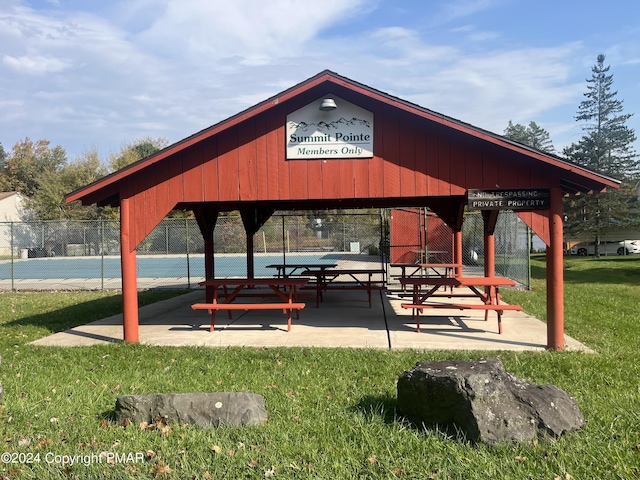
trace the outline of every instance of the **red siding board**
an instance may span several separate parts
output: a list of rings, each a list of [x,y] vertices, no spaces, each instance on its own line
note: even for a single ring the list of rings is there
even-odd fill
[[[204,142],[202,146],[202,154],[204,163],[203,168],[203,176],[202,181],[204,192],[205,201],[219,201],[220,197],[217,153],[218,155],[217,141],[214,137]]]
[[[444,132],[442,132],[442,128],[438,127],[439,138],[438,143],[437,158],[436,162],[438,166],[438,174],[436,182],[436,189],[435,194],[439,196],[447,196],[451,194],[450,181],[451,181],[450,174],[451,165],[450,150],[451,137]]]
[[[547,185],[548,179],[552,174],[545,168],[530,168],[531,188],[543,188]]]
[[[449,194],[455,194],[452,192],[456,191],[459,193],[460,188],[464,189],[466,175],[467,161],[465,156],[466,146],[461,139],[452,139],[450,146],[450,170],[451,174],[450,181],[451,182]]]
[[[268,183],[267,146],[267,132],[266,115],[261,115],[256,118],[256,147],[257,163],[256,167],[257,185],[257,199],[259,200],[267,198],[268,194]]]
[[[238,132],[239,181],[239,195],[241,200],[255,200],[258,198],[257,191],[257,152],[255,138],[255,122],[252,120],[247,122]]]
[[[184,195],[185,201],[192,202],[200,202],[204,200],[203,175],[203,170],[202,151],[198,148],[192,147],[183,152],[183,162],[184,170],[183,175]]]
[[[168,173],[169,177],[168,181],[169,199],[170,204],[174,206],[179,203],[184,201],[183,179],[182,175],[183,169],[182,155],[177,155],[167,160],[168,166]]]
[[[373,150],[374,156],[370,159],[368,172],[369,197],[374,198],[381,198],[384,194],[384,174],[383,170],[384,154],[384,118],[381,113],[375,112],[374,135],[374,141]]]
[[[416,176],[415,172],[416,166],[416,150],[415,152],[417,132],[414,123],[406,119],[407,120],[401,131],[399,156],[400,166],[400,196],[415,196],[416,190]]]
[[[415,143],[414,158],[415,194],[418,196],[427,196],[427,177],[426,173],[427,167],[427,144],[426,146],[427,139],[425,133],[418,130],[415,134],[414,143]]]
[[[354,198],[355,194],[355,176],[354,165],[365,160],[359,159],[340,159],[339,164],[340,190],[339,194],[340,198],[349,199]]]
[[[220,193],[220,201],[237,201],[239,198],[239,162],[237,146],[238,145],[237,136],[237,128],[233,128],[220,135],[218,141],[218,186]]]
[[[267,174],[267,190],[265,199],[274,200],[279,200],[279,174],[280,160],[278,157],[278,144],[279,140],[277,132],[278,128],[272,118],[269,118],[267,123],[269,127],[269,131],[266,138],[267,144],[267,154],[266,158]]]
[[[167,162],[160,162],[158,166],[159,173],[157,182],[154,188],[157,192],[156,202],[158,212],[162,212],[163,217],[172,209],[174,208],[175,204],[170,202],[169,189],[169,170]]]
[[[322,178],[323,198],[330,199],[340,198],[340,169],[339,160],[335,159],[322,160]]]
[[[144,212],[143,217],[137,217],[142,218],[142,222],[138,223],[143,225],[143,231],[138,232],[142,237],[140,240],[144,239],[162,219],[165,215],[160,213],[155,207],[157,199],[157,190],[152,188],[153,189],[146,190],[140,197],[143,201],[143,206],[142,211]]]
[[[304,160],[307,165],[307,173],[308,177],[306,182],[308,191],[309,198],[315,199],[322,198],[323,187],[322,170],[322,160]]]
[[[498,176],[498,184],[503,188],[508,188],[521,186],[519,182],[521,174],[518,169],[519,166],[517,160],[507,155],[507,153],[504,149],[500,149],[498,160],[499,163],[497,172]]]
[[[293,160],[291,161],[287,161],[290,177],[290,190],[292,199],[300,200],[308,198],[307,180],[308,176],[308,161],[304,160]]]
[[[357,198],[367,198],[370,196],[369,181],[369,176],[368,174],[371,162],[370,158],[363,159],[354,163],[354,196]]]
[[[286,161],[285,144],[285,140],[284,117],[282,120],[282,126],[277,131],[277,159],[279,164],[278,173],[278,199],[281,200],[291,198],[291,177],[289,167],[289,162]]]
[[[400,132],[399,119],[397,110],[389,107],[384,109],[383,140],[383,155],[384,160],[383,167],[383,197],[395,197],[400,195]]]
[[[485,149],[483,157],[483,167],[482,188],[488,189],[499,188],[499,178],[498,173],[499,167],[498,156],[495,148],[490,147]]]
[[[465,154],[466,163],[465,178],[465,184],[467,189],[472,188],[472,189],[481,188],[482,182],[483,157],[482,154],[482,147],[481,142],[471,141],[467,147]]]
[[[427,136],[425,137],[426,145],[426,160],[427,188],[427,195],[436,196],[438,195],[438,180],[440,165],[438,159],[440,138],[439,140],[438,131],[435,125],[431,125],[427,131]]]

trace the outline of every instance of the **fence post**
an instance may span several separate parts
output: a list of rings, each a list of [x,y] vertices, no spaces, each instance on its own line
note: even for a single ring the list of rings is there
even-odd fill
[[[286,248],[285,241],[286,243],[285,230],[285,217],[283,213],[281,217],[282,219],[282,228],[283,256],[283,264],[287,265],[286,264]]]
[[[188,288],[191,288],[190,279],[190,269],[189,246],[189,236],[188,219],[189,218],[185,217],[185,247],[186,251],[187,267],[187,284]]]
[[[13,291],[15,290],[14,281],[14,276],[15,278],[14,271],[14,222],[10,222],[10,235],[11,241],[10,239],[11,251],[11,290]]]
[[[104,232],[104,220],[101,216],[100,220],[100,239],[101,261],[101,290],[104,290],[105,270],[105,266],[104,261],[105,263]]]

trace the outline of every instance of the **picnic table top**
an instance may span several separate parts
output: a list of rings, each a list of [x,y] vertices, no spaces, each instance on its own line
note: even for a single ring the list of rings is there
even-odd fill
[[[307,284],[309,280],[308,278],[300,277],[271,277],[267,278],[221,278],[205,280],[199,283],[200,286],[223,286],[227,285],[246,286],[261,286],[265,285],[269,286],[273,285],[292,286],[303,286]]]
[[[414,277],[408,277],[399,279],[402,284],[417,285],[432,285],[455,286],[515,286],[518,284],[512,280],[505,277]]]
[[[351,275],[356,274],[382,274],[386,273],[384,269],[368,269],[364,268],[362,269],[328,269],[321,271],[309,271],[303,272],[303,274],[316,275],[334,275],[347,274]]]
[[[393,263],[389,265],[392,267],[411,268],[409,267],[422,268],[451,268],[462,267],[465,265],[462,263]]]
[[[265,269],[266,268],[274,268],[278,269],[289,268],[297,269],[306,268],[308,269],[313,268],[334,268],[338,265],[334,263],[283,263],[281,264],[274,264],[266,265]]]

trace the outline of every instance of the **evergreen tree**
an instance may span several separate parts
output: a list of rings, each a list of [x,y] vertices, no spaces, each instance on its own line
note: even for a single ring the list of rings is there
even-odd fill
[[[565,233],[573,235],[588,235],[593,238],[595,245],[595,255],[599,256],[599,245],[602,234],[613,228],[629,227],[638,221],[636,206],[637,202],[637,192],[631,187],[639,179],[640,163],[632,144],[636,139],[635,132],[625,124],[632,114],[623,114],[623,102],[617,98],[617,91],[612,91],[613,75],[609,73],[610,67],[604,65],[605,55],[601,54],[597,56],[597,62],[592,68],[592,76],[587,82],[586,98],[579,105],[576,121],[584,122],[583,128],[585,135],[576,143],[564,149],[564,155],[573,162],[599,172],[623,180],[621,189],[597,194],[572,197],[565,201],[565,211],[567,218]]]
[[[510,139],[529,146],[538,150],[550,153],[554,153],[555,149],[551,140],[549,132],[532,121],[526,126],[519,124],[515,124],[510,120],[507,127],[504,131],[504,136]]]

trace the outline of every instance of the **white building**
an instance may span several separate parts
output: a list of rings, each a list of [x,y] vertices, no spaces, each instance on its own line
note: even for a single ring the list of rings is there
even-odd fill
[[[21,194],[17,192],[0,192],[0,222],[14,222],[21,221],[21,215],[23,207],[23,198]]]
[[[18,222],[22,221],[22,215],[24,207],[23,202],[24,198],[19,192],[0,192],[0,256],[11,256],[11,222]],[[14,250],[14,255],[18,253]]]

